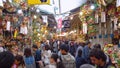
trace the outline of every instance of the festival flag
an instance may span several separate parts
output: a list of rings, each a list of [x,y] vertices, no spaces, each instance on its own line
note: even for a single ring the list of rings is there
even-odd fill
[[[28,0],[28,4],[31,5],[44,4],[50,4],[50,0]]]

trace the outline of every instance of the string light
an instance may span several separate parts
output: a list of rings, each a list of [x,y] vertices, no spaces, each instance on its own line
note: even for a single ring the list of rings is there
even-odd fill
[[[34,19],[38,18],[36,17],[38,16],[34,15]]]
[[[38,13],[41,11],[38,9],[35,11]]]
[[[78,13],[82,16],[83,14],[83,12]]]
[[[21,9],[16,12],[19,14],[23,14],[23,11]]]
[[[91,5],[90,9],[93,9],[91,10],[95,9],[95,6],[94,5]]]
[[[73,17],[73,16],[71,16],[70,18],[72,21]]]

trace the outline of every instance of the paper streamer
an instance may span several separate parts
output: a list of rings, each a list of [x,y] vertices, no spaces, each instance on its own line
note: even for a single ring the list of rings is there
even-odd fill
[[[87,34],[87,23],[83,23],[83,34]]]
[[[7,25],[6,30],[10,31],[10,25],[11,27],[10,22],[11,21],[7,21]]]
[[[101,34],[101,23],[99,23],[99,34]]]
[[[95,14],[95,22],[98,23],[99,16],[97,15],[99,14]]]
[[[105,30],[105,36],[107,33],[107,26],[105,22],[104,26]]]
[[[114,30],[117,30],[117,26],[118,18],[115,18],[114,21]]]
[[[101,22],[106,22],[106,13],[105,12],[101,12]]]

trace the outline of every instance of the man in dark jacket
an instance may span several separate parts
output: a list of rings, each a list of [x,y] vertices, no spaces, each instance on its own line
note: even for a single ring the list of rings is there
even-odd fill
[[[80,48],[78,51],[78,56],[74,59],[76,59],[76,68],[80,68],[81,65],[86,64],[86,62],[82,56],[82,50]]]
[[[82,56],[86,61],[86,62],[91,64],[91,62],[89,56],[91,49],[91,45],[92,45],[90,41],[87,41],[86,43],[87,45],[83,48],[83,52]]]
[[[75,61],[74,55],[73,57],[69,52],[69,46],[66,44],[62,44],[61,46],[60,44],[60,48],[61,58],[62,62],[65,68],[76,68]]]
[[[33,45],[32,47],[34,52],[35,50],[35,55],[34,56],[35,58],[36,68],[40,68],[39,63],[40,60],[41,62],[41,52],[38,48],[37,45]]]

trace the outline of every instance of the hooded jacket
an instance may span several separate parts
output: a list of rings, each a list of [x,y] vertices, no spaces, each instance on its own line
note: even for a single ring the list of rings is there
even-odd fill
[[[75,62],[75,58],[69,53],[66,55],[61,55],[61,57],[63,64],[65,68],[76,68]]]

